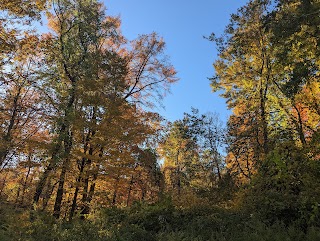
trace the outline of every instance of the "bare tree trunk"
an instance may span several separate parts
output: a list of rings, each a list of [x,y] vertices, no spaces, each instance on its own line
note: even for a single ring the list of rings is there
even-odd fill
[[[88,214],[90,213],[90,208],[91,202],[93,198],[95,190],[96,183],[97,177],[98,179],[99,168],[99,164],[96,164],[92,180],[89,191],[87,193],[86,197],[83,199],[84,207],[81,212],[82,216],[83,217]],[[99,157],[101,158],[103,154],[103,148],[100,148],[100,150]],[[90,155],[93,155],[93,148],[90,148],[89,151]],[[88,178],[87,180],[87,184],[86,191],[88,188]],[[94,130],[93,132],[92,131],[93,135],[95,134]],[[89,163],[91,164],[91,160],[88,161],[90,161]]]
[[[73,199],[72,206],[70,212],[69,219],[71,220],[73,218],[75,210],[76,210],[77,204],[77,199],[81,182],[84,169],[86,161],[86,158],[82,158],[79,175],[76,182],[76,187]]]
[[[307,142],[306,141],[303,130],[303,124],[301,114],[299,110],[296,106],[297,105],[293,105],[293,106],[297,113],[298,117],[297,125],[297,129],[301,143],[304,145],[306,145]]]
[[[181,175],[180,168],[178,165],[177,174],[177,182],[178,194],[180,197],[181,191]]]
[[[95,184],[96,179],[95,176],[93,182],[90,186],[89,192],[85,203],[82,212],[81,211],[82,216],[86,215],[90,213],[90,205],[93,198],[96,182]]]
[[[55,146],[51,156],[51,159],[47,167],[46,167],[44,172],[40,176],[39,181],[37,184],[35,193],[33,198],[33,202],[34,204],[38,204],[39,200],[45,186],[47,180],[52,170],[53,171],[55,169],[58,161],[58,156],[61,148],[62,142],[61,138],[63,133],[65,132],[66,126],[64,125],[62,125],[59,136],[58,141]]]
[[[55,218],[59,218],[60,216],[61,206],[64,192],[64,188],[65,178],[67,171],[69,167],[70,161],[70,154],[72,146],[72,140],[73,136],[71,131],[68,136],[66,136],[65,144],[65,148],[64,159],[60,176],[59,181],[58,189],[57,191],[56,198],[54,206],[54,211],[53,215]]]
[[[214,145],[211,138],[210,139],[210,145],[211,151],[212,151],[216,154],[214,155],[215,157],[214,161],[217,171],[218,175],[218,179],[221,180],[221,173],[219,165],[218,157],[217,153],[218,155],[218,153],[215,146]],[[211,137],[211,134],[210,135]]]
[[[119,173],[116,179],[115,188],[113,194],[112,202],[112,206],[115,206],[116,204],[117,195],[119,182],[120,180],[120,175]]]
[[[129,206],[131,194],[132,188],[133,182],[134,184],[133,177],[133,173],[131,176],[131,180],[130,180],[128,193],[127,197],[126,206],[128,207]]]
[[[65,177],[67,170],[67,166],[69,159],[68,161],[66,160],[63,165],[59,180],[58,185],[58,186],[55,203],[54,205],[54,209],[53,216],[58,219],[60,217],[61,205],[63,197],[64,191],[64,187]]]
[[[266,99],[265,92],[266,90],[263,89],[261,85],[260,87],[260,114],[262,125],[263,142],[263,146],[264,154],[266,155],[268,152],[269,147],[267,146],[269,145],[268,140],[268,136],[267,121],[266,117],[265,102],[265,97]],[[262,83],[261,84],[262,86]]]
[[[52,185],[53,186],[48,185],[48,188],[46,194],[45,192],[45,197],[43,199],[42,209],[40,210],[44,211],[46,208],[48,204],[50,198],[55,188],[55,186],[60,182],[57,182]]]

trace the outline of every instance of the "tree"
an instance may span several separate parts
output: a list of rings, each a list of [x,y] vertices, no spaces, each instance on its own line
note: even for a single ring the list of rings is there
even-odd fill
[[[86,88],[92,79],[96,81],[99,77],[101,62],[97,64],[96,60],[100,60],[110,56],[110,47],[106,45],[106,41],[117,42],[117,31],[118,23],[116,19],[110,18],[106,19],[99,3],[91,1],[59,1],[53,3],[54,15],[50,13],[50,24],[55,32],[55,35],[49,36],[52,45],[48,45],[47,54],[47,65],[51,64],[50,70],[45,72],[49,84],[47,88],[48,92],[54,94],[58,112],[61,117],[56,120],[56,138],[52,145],[51,160],[46,168],[39,181],[34,197],[34,202],[38,203],[40,197],[50,172],[60,165],[62,169],[60,175],[54,210],[55,216],[59,218],[64,188],[65,176],[70,164],[74,138],[73,137],[73,130],[76,105],[80,99],[79,93],[82,88]]]
[[[221,180],[222,176],[222,171],[224,168],[223,157],[222,152],[224,148],[225,139],[225,135],[223,125],[217,114],[209,112],[201,115],[199,115],[199,111],[196,109],[192,109],[192,114],[185,114],[185,120],[188,124],[189,128],[191,129],[195,139],[196,139],[199,147],[199,152],[201,156],[201,160],[205,170],[208,171],[208,179],[211,183],[209,185],[213,186],[217,184],[217,180]]]
[[[191,177],[194,173],[193,166],[197,164],[198,157],[197,148],[197,143],[192,137],[189,130],[184,121],[178,120],[169,125],[169,130],[163,139],[160,145],[159,150],[161,156],[164,160],[163,169],[167,190],[170,192],[176,192],[179,197],[182,190],[190,185]]]
[[[46,80],[41,83],[41,91],[51,105],[51,110],[56,117],[52,118],[53,139],[50,151],[51,158],[40,177],[34,196],[34,204],[38,204],[40,198],[46,187],[46,182],[49,186],[52,178],[57,180],[57,191],[55,196],[54,217],[59,218],[63,207],[66,211],[68,206],[63,206],[64,202],[71,202],[70,219],[79,207],[83,216],[89,213],[90,207],[97,187],[102,178],[106,178],[110,166],[118,168],[119,178],[126,169],[126,163],[132,162],[135,151],[141,145],[156,131],[155,126],[159,119],[157,114],[142,109],[143,105],[151,106],[156,103],[154,96],[161,97],[167,90],[170,83],[176,81],[175,71],[164,57],[164,42],[155,34],[141,36],[138,40],[134,41],[132,48],[128,47],[125,40],[119,30],[120,24],[119,19],[106,16],[102,5],[96,1],[83,0],[75,1],[53,1],[52,12],[48,14],[49,24],[54,32],[43,36],[42,47],[45,54],[43,61],[44,65],[38,77]],[[65,184],[75,188],[72,201]],[[52,175],[53,170],[60,171],[59,177]],[[69,172],[77,172],[77,176],[74,180]]]
[[[126,79],[126,85],[127,89],[124,93],[124,99],[127,99],[132,102],[139,104],[146,105],[150,107],[154,106],[157,100],[161,99],[169,89],[170,85],[178,80],[176,76],[176,71],[172,65],[168,61],[168,57],[164,54],[165,44],[164,40],[155,33],[147,35],[141,35],[135,40],[131,42],[131,47],[129,51],[126,55],[128,59],[128,73]]]
[[[95,203],[110,205],[100,197],[106,194],[100,188],[112,183],[113,173],[123,195],[127,196],[126,203],[130,204],[134,199],[149,200],[156,199],[162,183],[156,154],[149,150],[150,142],[158,132],[160,119],[159,115],[143,108],[156,106],[169,89],[170,84],[177,81],[176,72],[164,53],[165,43],[156,33],[141,36],[129,43],[120,33],[120,19],[106,16],[102,4],[97,1],[85,0],[62,0],[46,2],[48,1],[4,1],[0,6],[3,13],[14,17],[5,21],[1,21],[1,87],[4,86],[1,96],[1,128],[0,165],[5,166],[12,160],[12,168],[6,170],[4,178],[6,183],[9,173],[16,185],[15,200],[17,204],[23,204],[29,192],[34,192],[32,208],[47,210],[53,208],[53,215],[58,218],[69,213],[70,220],[77,211],[84,217]],[[41,11],[45,11],[51,31],[40,36],[24,28],[34,20],[38,20],[43,16]],[[118,188],[114,188],[114,204],[118,198]],[[41,154],[33,155],[31,150],[36,150]],[[1,189],[1,194],[5,189],[5,184]],[[21,25],[23,30],[16,28]],[[16,174],[20,169],[21,175]]]
[[[234,162],[241,173],[248,177],[251,173],[250,169],[255,165],[259,165],[272,147],[270,138],[273,133],[270,120],[275,117],[271,113],[276,113],[276,108],[272,103],[272,96],[278,93],[273,84],[273,80],[277,74],[275,71],[274,49],[270,42],[271,35],[266,29],[263,21],[268,12],[268,1],[250,1],[247,5],[239,9],[237,14],[232,15],[230,24],[226,29],[225,34],[225,38],[216,38],[212,35],[212,39],[217,42],[219,51],[219,59],[213,64],[217,74],[212,80],[212,87],[214,91],[220,90],[224,90],[223,97],[227,98],[228,107],[233,110],[233,114],[229,120],[229,149],[228,162]],[[244,171],[242,167],[247,166],[248,171]],[[251,159],[252,164],[248,164],[248,159]],[[243,165],[242,162],[247,162],[247,164]]]
[[[319,30],[318,23],[319,4],[315,1],[266,1],[252,0],[231,17],[231,23],[225,31],[225,37],[219,38],[212,37],[218,44],[219,58],[214,65],[217,74],[212,80],[212,86],[214,90],[224,90],[223,97],[227,98],[228,107],[234,111],[228,120],[227,153],[226,163],[230,171],[238,175],[238,182],[251,184],[245,186],[243,202],[249,204],[244,206],[250,209],[255,208],[255,212],[269,222],[280,220],[288,224],[299,220],[303,226],[311,220],[308,213],[319,199],[317,181],[310,183],[311,179],[316,180],[319,156],[314,140],[318,138],[319,126],[318,106],[319,98],[318,78],[319,72],[317,44],[319,40],[317,34]],[[315,212],[311,211],[314,218],[319,216]]]
[[[42,128],[45,124],[44,113],[43,108],[45,105],[37,88],[37,80],[35,75],[39,68],[36,64],[39,58],[39,37],[30,29],[30,25],[33,21],[38,19],[42,10],[44,9],[45,1],[36,1],[38,2],[25,1],[19,5],[12,1],[3,1],[0,5],[1,14],[0,31],[0,40],[1,44],[0,51],[0,85],[1,89],[0,94],[0,115],[1,119],[0,138],[1,142],[0,147],[0,168],[3,168],[9,164],[13,164],[12,160],[16,160],[26,145],[29,139],[39,132],[43,132]]]
[[[0,10],[3,10],[16,17],[23,18],[39,19],[40,17],[40,12],[45,9],[45,6],[47,1],[45,0],[3,0],[0,5]]]
[[[317,47],[319,28],[319,18],[318,14],[320,7],[316,1],[292,1],[288,2],[282,1],[276,1],[277,7],[270,14],[266,20],[266,24],[273,35],[271,41],[274,46],[279,70],[283,75],[274,82],[282,94],[282,98],[288,100],[280,105],[281,107],[288,117],[287,117],[295,128],[299,139],[302,145],[306,145],[310,137],[317,129],[317,124],[319,120],[319,97],[318,99],[319,90],[317,80],[319,76],[319,62],[318,64],[319,51]]]
[[[38,38],[35,36],[29,36],[23,40],[27,42],[20,41],[20,48],[16,50],[10,64],[3,66],[4,70],[2,72],[2,89],[0,95],[0,101],[1,109],[0,113],[1,119],[1,127],[0,134],[1,138],[0,153],[0,168],[6,166],[25,144],[28,140],[42,128],[44,124],[42,117],[41,103],[42,101],[38,91],[35,87],[36,83],[35,82],[34,73],[36,69],[34,62],[36,58],[34,50],[38,48]]]
[[[176,191],[179,196],[183,189],[188,189],[195,193],[216,187],[223,176],[224,168],[223,158],[221,153],[223,149],[223,141],[224,135],[222,125],[217,115],[210,113],[200,115],[198,109],[192,109],[191,113],[185,113],[183,119],[176,121],[170,125],[168,130],[161,143],[159,149],[160,154],[164,160],[163,169],[166,184],[168,191]]]

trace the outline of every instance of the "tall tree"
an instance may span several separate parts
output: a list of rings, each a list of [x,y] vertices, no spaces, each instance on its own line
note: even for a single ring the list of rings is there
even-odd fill
[[[41,110],[43,103],[39,92],[37,89],[37,81],[35,74],[39,69],[37,65],[39,57],[39,38],[30,26],[32,22],[39,19],[41,11],[45,8],[45,1],[36,1],[38,2],[25,1],[18,5],[12,1],[3,1],[0,5],[0,53],[0,85],[1,89],[0,94],[0,113],[1,119],[0,138],[1,142],[0,147],[0,169],[8,164],[11,159],[19,153],[19,149],[23,149],[26,143],[32,136],[38,132],[45,123],[45,119],[41,118],[43,114]]]
[[[161,157],[164,159],[163,169],[165,180],[166,186],[168,191],[175,193],[180,197],[182,190],[189,186],[191,180],[190,178],[194,173],[193,167],[197,164],[198,157],[197,148],[197,142],[193,139],[189,129],[185,122],[183,120],[179,120],[174,122],[169,126],[169,130],[163,139],[160,145],[159,149]]]
[[[229,108],[233,110],[228,122],[228,130],[227,167],[233,172],[237,174],[240,182],[252,182],[252,185],[246,185],[248,197],[245,201],[249,203],[250,208],[254,207],[257,213],[265,219],[273,222],[276,218],[288,223],[301,215],[307,206],[310,211],[314,203],[318,203],[319,198],[316,177],[319,170],[318,163],[319,159],[317,142],[319,135],[319,117],[318,113],[319,93],[319,47],[319,14],[320,6],[318,1],[280,1],[251,0],[235,14],[231,18],[231,24],[227,27],[224,38],[216,38],[212,35],[213,40],[217,41],[220,55],[214,65],[217,75],[212,80],[213,90],[224,89],[222,96],[226,98]],[[309,220],[310,216],[306,215],[304,219]]]
[[[139,105],[153,107],[157,101],[161,100],[169,89],[171,84],[177,81],[176,71],[172,65],[168,61],[168,57],[164,54],[165,44],[164,40],[155,33],[147,35],[141,35],[135,40],[131,42],[131,46],[126,54],[128,58],[128,73],[126,80],[127,89],[124,94],[124,98]]]
[[[218,185],[218,183],[222,178],[224,166],[222,153],[224,140],[224,133],[221,122],[217,116],[211,113],[204,114],[200,115],[198,109],[192,109],[191,113],[185,113],[183,119],[175,122],[168,126],[168,131],[161,142],[159,149],[160,155],[164,160],[163,169],[167,190],[177,192],[179,195],[183,189],[188,189],[194,192],[201,190],[207,190]]]
[[[100,60],[108,54],[110,50],[106,44],[106,41],[117,42],[118,34],[118,20],[111,18],[106,18],[100,4],[95,1],[53,1],[53,14],[49,14],[50,25],[56,34],[49,36],[52,43],[47,50],[47,64],[51,64],[49,74],[46,72],[48,83],[48,93],[52,93],[56,100],[58,112],[60,116],[56,123],[56,137],[53,143],[51,153],[52,157],[40,179],[34,197],[34,203],[38,202],[50,172],[55,169],[57,165],[61,165],[61,169],[54,211],[56,217],[59,217],[64,189],[65,175],[70,165],[73,142],[73,132],[72,128],[74,124],[75,107],[80,98],[79,93],[80,90],[87,87],[90,80],[98,80],[101,64],[93,60]]]
[[[243,165],[238,162],[245,162],[249,159],[253,161],[253,165],[260,164],[262,160],[269,152],[271,142],[270,138],[271,132],[269,120],[272,118],[271,114],[274,110],[274,106],[270,105],[270,97],[275,93],[271,83],[276,74],[274,64],[273,47],[270,43],[270,34],[264,25],[264,19],[269,10],[269,1],[258,1],[253,0],[239,10],[237,14],[232,15],[230,25],[226,28],[225,37],[219,38],[211,37],[217,42],[219,51],[219,58],[214,64],[216,75],[212,80],[212,87],[214,91],[220,90],[224,90],[223,97],[227,98],[228,107],[233,110],[233,114],[230,119],[229,124],[229,134],[236,138],[230,138],[231,141],[229,150],[233,155],[228,155],[229,161],[239,163],[236,165],[240,171]],[[243,170],[240,172],[248,176],[250,172],[245,173]],[[246,166],[251,169],[252,165],[247,164]]]

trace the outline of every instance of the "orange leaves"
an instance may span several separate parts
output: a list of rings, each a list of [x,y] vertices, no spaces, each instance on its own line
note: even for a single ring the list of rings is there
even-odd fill
[[[6,44],[0,46],[1,56],[0,54],[1,77],[0,107],[1,125],[1,141],[6,143],[5,147],[0,151],[0,165],[5,165],[14,160],[13,156],[23,153],[26,145],[33,145],[32,142],[37,142],[31,138],[38,133],[44,124],[43,119],[40,118],[41,100],[40,94],[35,87],[35,73],[38,67],[37,62],[39,51],[39,44],[40,40],[34,31],[28,29],[24,24],[30,24],[29,22],[25,23],[19,19],[27,17],[34,18],[44,6],[45,1],[1,1],[0,9],[5,10],[15,16],[10,16],[12,23],[8,21],[2,21],[0,28],[0,37]],[[32,11],[27,13],[25,10]]]
[[[22,156],[30,152],[40,153],[37,159],[43,171],[40,175],[35,194],[35,204],[43,198],[44,207],[52,205],[51,194],[57,192],[60,202],[54,207],[63,205],[63,210],[68,210],[68,204],[73,194],[73,186],[78,188],[79,196],[75,196],[75,205],[83,205],[90,202],[94,194],[95,183],[99,193],[108,188],[113,191],[113,185],[118,185],[115,195],[128,195],[128,204],[135,193],[140,193],[141,199],[150,195],[153,169],[157,161],[156,155],[142,151],[142,147],[155,145],[158,132],[161,127],[161,119],[158,114],[147,111],[142,107],[154,105],[168,90],[171,84],[177,80],[175,68],[168,62],[164,52],[165,42],[154,33],[147,35],[143,35],[133,42],[131,47],[126,46],[126,39],[121,35],[120,28],[121,20],[117,17],[105,16],[103,5],[95,1],[87,0],[75,1],[63,0],[52,2],[52,11],[47,12],[48,27],[53,31],[39,36],[27,29],[10,28],[0,25],[1,54],[0,59],[4,65],[1,82],[5,87],[0,92],[0,130],[1,134],[0,165],[9,160],[25,165]],[[36,19],[45,7],[46,0],[5,0],[1,2],[0,8],[8,11],[23,24],[22,17],[30,21]],[[79,201],[80,193],[88,197],[89,189],[91,197]],[[55,187],[59,181],[59,192]],[[9,154],[16,155],[10,159]],[[63,204],[64,198],[69,200]]]
[[[165,95],[169,88],[171,83],[177,82],[176,72],[174,68],[167,60],[167,58],[164,54],[165,43],[162,38],[159,38],[155,32],[149,35],[142,35],[136,40],[132,41],[132,48],[129,52],[128,68],[129,70],[126,79],[129,91],[125,94],[125,99],[130,99],[133,101],[139,101],[149,106],[154,106],[156,103],[151,100],[153,99],[160,100],[161,96]]]
[[[57,33],[59,30],[59,23],[57,17],[53,14],[49,12],[46,13],[48,23],[47,24],[47,25],[49,28],[50,29]]]
[[[0,10],[6,10],[11,14],[15,15],[19,17],[24,17],[26,16],[34,19],[35,18],[40,18],[40,11],[44,10],[47,0],[2,0],[0,6]]]

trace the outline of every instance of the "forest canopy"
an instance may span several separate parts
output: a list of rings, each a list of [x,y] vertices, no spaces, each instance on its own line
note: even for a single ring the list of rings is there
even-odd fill
[[[166,53],[165,40],[156,33],[142,34],[130,41],[121,33],[121,18],[109,16],[103,3],[96,0],[3,0],[0,6],[0,240],[319,240],[320,236],[320,71],[320,2],[316,0],[251,0],[231,16],[229,23],[220,37],[213,33],[208,39],[214,43],[219,55],[213,65],[216,74],[210,78],[212,90],[221,94],[231,112],[226,124],[214,112],[202,113],[194,107],[180,119],[169,122],[156,111],[172,85],[179,80],[175,69]]]

